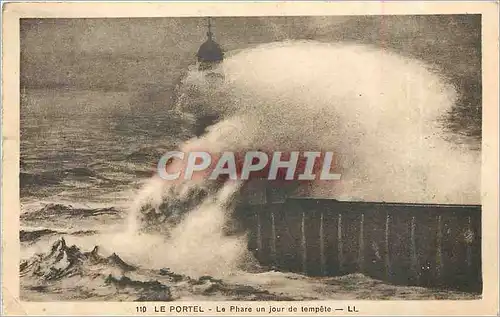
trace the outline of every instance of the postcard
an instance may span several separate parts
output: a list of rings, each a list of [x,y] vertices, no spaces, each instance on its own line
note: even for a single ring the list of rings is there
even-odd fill
[[[498,315],[498,2],[423,1],[405,2],[307,2],[30,2],[8,3],[3,5],[2,132],[2,306],[4,315],[271,316],[400,315]]]

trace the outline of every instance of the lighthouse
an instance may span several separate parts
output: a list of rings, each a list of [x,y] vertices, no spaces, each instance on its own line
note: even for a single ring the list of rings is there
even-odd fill
[[[224,54],[219,44],[214,41],[212,30],[211,20],[210,16],[207,21],[207,38],[205,42],[201,45],[197,53],[198,65],[198,69],[201,71],[212,70],[214,66],[215,66],[224,60]]]
[[[223,84],[224,78],[223,72],[217,67],[224,59],[224,53],[220,45],[215,42],[212,27],[211,19],[210,16],[207,20],[207,39],[199,48],[196,54],[197,61],[195,65],[191,65],[201,72],[206,84],[205,88],[212,89],[215,91]],[[220,115],[217,111],[211,110],[203,105],[203,103],[189,105],[195,114],[196,112],[196,120],[194,133],[199,136],[207,132],[206,128],[214,124],[220,120]],[[190,93],[192,94],[197,89],[193,89]]]

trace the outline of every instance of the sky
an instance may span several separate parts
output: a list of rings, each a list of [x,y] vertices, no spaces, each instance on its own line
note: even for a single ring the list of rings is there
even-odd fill
[[[197,49],[205,39],[206,18],[84,18],[78,19],[21,19],[21,87],[29,88],[122,91],[147,91],[160,88],[172,90],[183,69],[194,62]],[[481,24],[480,15],[429,15],[425,16],[346,16],[312,17],[217,17],[213,19],[215,39],[219,42],[225,51],[240,49],[263,43],[293,39],[332,42],[346,41],[374,45],[425,61],[438,72],[452,82],[460,93],[460,99],[455,109],[458,125],[470,125],[469,132],[480,137],[480,117],[471,113],[480,113],[481,103]]]

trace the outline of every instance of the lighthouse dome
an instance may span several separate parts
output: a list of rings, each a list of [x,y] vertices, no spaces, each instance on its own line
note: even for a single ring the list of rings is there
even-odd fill
[[[224,54],[219,44],[215,42],[212,38],[211,33],[208,33],[208,38],[200,47],[198,51],[197,56],[199,62],[219,62],[223,60]]]

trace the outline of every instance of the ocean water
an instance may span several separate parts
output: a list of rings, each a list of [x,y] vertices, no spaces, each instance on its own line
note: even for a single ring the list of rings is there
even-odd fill
[[[24,90],[21,103],[21,290],[25,300],[261,300],[346,299],[407,299],[476,298],[474,294],[392,285],[357,274],[340,277],[319,278],[273,271],[259,266],[247,249],[245,235],[227,235],[226,225],[232,215],[231,202],[241,183],[216,184],[200,181],[172,185],[155,177],[156,164],[164,151],[171,149],[198,149],[243,151],[257,147],[283,150],[316,148],[338,152],[344,181],[335,186],[319,183],[310,185],[310,193],[339,199],[450,203],[477,203],[479,199],[480,152],[466,145],[449,142],[439,120],[456,102],[456,91],[442,78],[420,62],[371,47],[302,42],[286,42],[265,45],[231,54],[218,71],[224,74],[224,80],[215,86],[194,68],[171,75],[182,79],[179,86],[164,86],[164,91],[116,91],[48,89]],[[215,115],[221,120],[207,129],[205,134],[196,137],[197,119]],[[373,79],[379,69],[385,69],[375,86]]]
[[[23,201],[37,200],[41,197],[63,196],[77,194],[86,199],[97,199],[101,194],[120,191],[155,173],[156,162],[164,149],[173,148],[183,137],[182,119],[165,109],[161,111],[143,111],[129,108],[134,101],[134,93],[126,92],[81,91],[74,90],[52,89],[42,90],[25,90],[21,108],[21,195]],[[84,187],[87,193],[82,193]]]

